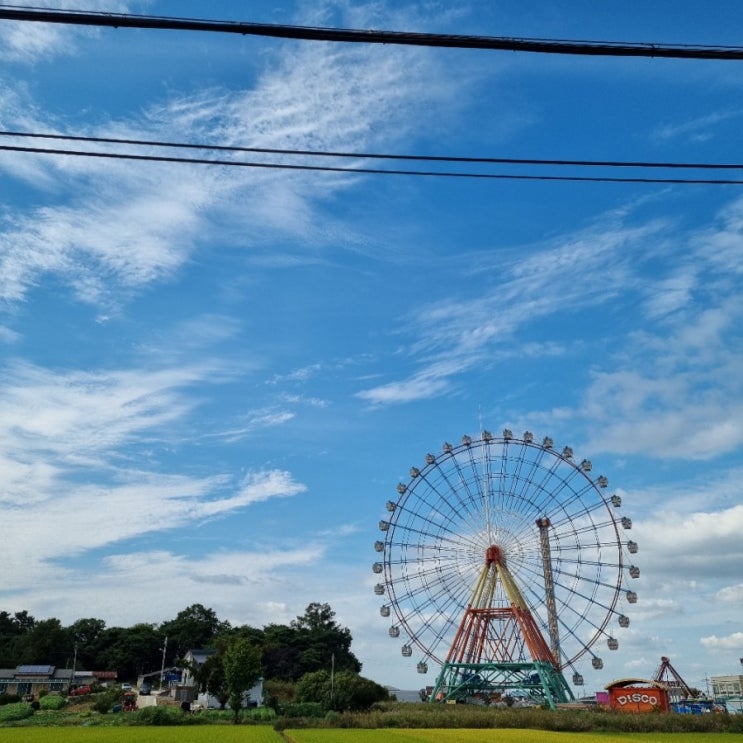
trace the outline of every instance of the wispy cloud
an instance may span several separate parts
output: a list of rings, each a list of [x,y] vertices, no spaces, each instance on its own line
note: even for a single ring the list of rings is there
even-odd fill
[[[95,30],[83,27],[72,32],[67,28],[56,24],[29,22],[16,22],[4,20],[0,26],[0,58],[10,62],[18,62],[26,64],[34,64],[43,59],[74,52],[76,37],[95,34]],[[104,11],[114,13],[123,13],[129,10],[131,3],[112,0],[89,0],[85,9],[90,12]],[[79,4],[73,0],[37,0],[33,6],[39,8],[50,8],[64,10],[80,10]]]
[[[217,230],[227,230],[247,245],[274,239],[276,235],[301,235],[306,246],[326,242],[328,234],[348,231],[341,224],[319,227],[314,210],[335,193],[355,187],[355,178],[347,176],[280,172],[257,168],[216,169],[75,158],[37,156],[33,170],[22,170],[20,157],[14,158],[16,176],[39,180],[39,162],[44,162],[48,204],[0,223],[0,298],[18,302],[45,275],[54,274],[72,286],[80,300],[103,306],[115,303],[117,293],[133,291],[171,276]],[[251,89],[220,89],[178,96],[151,106],[145,116],[73,132],[93,135],[302,149],[357,150],[388,146],[405,137],[417,109],[455,94],[440,83],[442,73],[425,50],[313,44],[284,47]],[[25,106],[12,105],[6,95],[0,116],[11,128]],[[24,119],[24,128],[49,131],[48,115]],[[58,121],[57,129],[76,128]]]
[[[743,115],[742,111],[727,110],[729,111],[716,112],[697,117],[683,122],[659,125],[652,133],[652,138],[664,142],[679,139],[684,139],[697,142],[703,142],[714,137],[715,128],[718,124]]]
[[[180,429],[193,410],[185,395],[190,386],[210,376],[210,365],[161,369],[148,368],[94,373],[49,371],[23,363],[7,367],[5,384],[0,391],[0,438],[3,454],[0,458],[0,500],[3,506],[0,540],[13,555],[24,555],[24,571],[12,571],[19,579],[10,583],[16,587],[44,570],[44,565],[57,556],[79,554],[156,531],[166,531],[220,517],[271,498],[295,496],[305,489],[289,473],[275,469],[252,470],[238,481],[231,474],[215,473],[200,477],[164,473],[160,453],[181,440]],[[26,547],[31,539],[37,545],[30,559]],[[125,503],[126,518],[115,518]]]
[[[617,223],[612,217],[581,232],[555,241],[538,249],[524,259],[498,255],[481,271],[488,276],[495,274],[487,293],[468,299],[447,298],[425,306],[411,316],[404,331],[417,338],[410,348],[412,363],[421,366],[409,378],[390,382],[359,392],[358,397],[374,404],[398,403],[433,397],[448,391],[459,375],[486,361],[490,364],[512,353],[514,344],[521,345],[517,334],[539,320],[606,304],[621,293],[633,288],[638,279],[634,272],[632,256],[640,253],[642,244],[661,231],[663,225],[654,223],[636,228]],[[530,346],[529,353],[541,351],[551,355],[556,351],[553,345]],[[581,276],[600,277],[600,281],[576,281],[577,269]]]

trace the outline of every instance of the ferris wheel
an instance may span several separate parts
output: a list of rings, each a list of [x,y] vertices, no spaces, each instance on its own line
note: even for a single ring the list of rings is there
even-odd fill
[[[577,461],[568,445],[558,451],[548,436],[538,443],[529,431],[519,439],[506,429],[499,438],[484,430],[478,440],[465,435],[459,445],[444,444],[441,454],[426,454],[424,466],[411,468],[409,482],[397,485],[397,498],[387,501],[387,515],[378,525],[384,536],[374,544],[380,557],[372,569],[381,577],[374,590],[383,600],[379,613],[390,620],[389,636],[403,639],[400,651],[404,657],[418,656],[417,671],[426,674],[430,662],[442,666],[437,684],[440,698],[468,696],[486,687],[503,690],[522,689],[547,697],[551,704],[573,698],[563,674],[570,669],[574,686],[583,685],[582,665],[588,660],[593,669],[603,668],[602,652],[618,650],[620,629],[630,626],[625,607],[638,601],[630,582],[639,576],[639,568],[631,563],[638,544],[625,536],[632,520],[620,515],[621,497],[608,491],[608,478],[594,475],[590,460]]]

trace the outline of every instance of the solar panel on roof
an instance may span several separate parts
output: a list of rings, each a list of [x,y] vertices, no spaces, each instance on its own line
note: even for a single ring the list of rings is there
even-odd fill
[[[21,665],[16,668],[17,674],[28,675],[52,675],[55,669],[55,666],[49,665]]]

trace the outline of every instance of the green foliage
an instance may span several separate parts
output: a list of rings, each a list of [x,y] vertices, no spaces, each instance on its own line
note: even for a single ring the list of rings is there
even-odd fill
[[[80,618],[65,628],[55,617],[39,621],[25,611],[12,613],[0,610],[0,667],[12,668],[23,663],[36,663],[63,666],[70,664],[77,648],[77,668],[116,670],[121,680],[133,681],[139,674],[160,668],[163,660],[170,667],[191,648],[214,648],[219,652],[239,638],[260,649],[262,670],[265,678],[293,683],[305,674],[334,666],[337,672],[360,672],[361,664],[351,650],[351,631],[335,622],[335,613],[328,604],[315,602],[308,605],[304,613],[288,625],[268,625],[262,629],[246,626],[232,627],[229,622],[221,621],[213,610],[200,604],[194,604],[180,611],[177,616],[158,625],[142,623],[129,627],[107,627],[105,621],[92,617]],[[218,668],[207,667],[209,681],[198,679],[200,685],[221,699],[225,699]]]
[[[120,691],[115,688],[111,688],[96,695],[95,701],[92,707],[93,710],[101,714],[105,714],[111,711],[115,704],[120,704],[122,700]]]
[[[295,698],[296,702],[301,703],[307,702],[320,704],[326,710],[331,708],[331,674],[323,670],[311,673],[307,673],[298,681],[295,691]]]
[[[296,687],[295,698],[297,702],[313,702],[321,704],[325,710],[332,710],[341,711],[345,710],[356,711],[368,710],[376,703],[390,699],[388,691],[380,685],[355,673],[345,671],[331,676],[326,670],[307,674],[300,679]]]
[[[273,709],[278,711],[280,705],[290,702],[295,698],[295,690],[296,686],[293,682],[289,682],[272,679],[266,679],[263,684],[265,704]]]
[[[211,656],[200,666],[193,669],[193,673],[201,691],[206,691],[217,699],[223,710],[229,700],[229,691],[224,670],[223,657],[222,653],[216,653]]]
[[[47,694],[39,696],[40,708],[43,710],[59,710],[66,706],[67,702],[64,696],[53,694]]]
[[[73,646],[69,633],[61,624],[60,620],[52,618],[36,622],[32,628],[17,638],[15,645],[19,664],[34,664],[47,663],[56,656],[59,661],[59,652],[67,650],[68,657],[72,656]]]
[[[257,708],[245,710],[244,715],[250,720],[257,722],[270,722],[276,719],[277,715],[275,710],[269,707],[259,707]]]
[[[375,706],[374,711],[362,713],[347,712],[337,716],[331,715],[321,720],[314,719],[309,715],[295,715],[302,720],[295,720],[288,714],[294,710],[281,711],[285,715],[274,724],[276,728],[313,727],[430,729],[445,730],[455,729],[475,731],[488,728],[509,729],[520,732],[528,729],[561,733],[581,733],[581,740],[592,734],[600,735],[645,733],[664,736],[669,733],[694,735],[732,733],[743,734],[743,715],[713,714],[700,715],[666,714],[625,714],[602,710],[560,710],[495,708],[462,704],[453,705],[402,703],[382,703]],[[694,737],[695,743],[705,743],[705,737]],[[438,740],[450,740],[448,736]]]
[[[18,702],[5,705],[0,708],[0,723],[22,720],[32,716],[33,711],[29,704],[22,702]]]
[[[198,649],[212,647],[219,633],[230,629],[229,622],[221,622],[214,611],[198,603],[186,608],[178,613],[175,619],[162,624],[160,629],[163,634],[168,637],[168,645],[175,657],[184,657],[189,649]]]
[[[198,716],[185,713],[178,708],[166,706],[150,706],[142,709],[132,714],[127,712],[126,717],[130,717],[129,724],[160,726],[187,725],[200,724]]]
[[[0,706],[3,706],[9,704],[15,703],[21,701],[21,697],[17,694],[2,693],[0,696]]]
[[[134,680],[138,674],[155,668],[159,668],[161,664],[164,636],[155,624],[139,623],[129,628],[110,628],[106,630],[99,641],[105,644],[105,649],[100,652],[95,662],[99,668],[111,668],[117,670],[119,678],[123,680]]]
[[[297,703],[289,703],[280,707],[280,713],[282,717],[291,718],[316,718],[321,719],[325,717],[326,711],[324,707],[321,703],[311,702],[299,702]]]
[[[239,713],[243,705],[243,699],[244,693],[250,690],[256,683],[260,675],[260,650],[243,637],[234,641],[226,650],[223,655],[224,674],[229,697],[229,704],[234,713],[234,721],[237,723]]]

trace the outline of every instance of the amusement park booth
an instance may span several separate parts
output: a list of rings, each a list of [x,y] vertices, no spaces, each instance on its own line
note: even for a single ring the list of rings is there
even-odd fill
[[[626,713],[643,713],[659,711],[668,712],[670,708],[668,687],[664,684],[650,679],[630,678],[615,681],[605,687],[608,692],[610,709]]]

